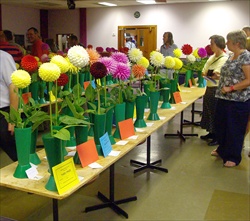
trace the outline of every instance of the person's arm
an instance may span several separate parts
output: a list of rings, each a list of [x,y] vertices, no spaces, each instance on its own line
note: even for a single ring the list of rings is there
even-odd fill
[[[9,86],[9,91],[10,107],[11,107],[15,108],[17,111],[18,107],[18,97],[17,93],[18,89],[14,86],[15,85],[11,83]],[[13,134],[14,132],[14,126],[16,126],[9,123],[8,126],[8,131],[12,132],[10,133]]]
[[[231,92],[237,90],[241,90],[246,88],[250,86],[250,65],[243,65],[242,68],[243,72],[245,76],[245,79],[242,81],[234,85],[226,86],[225,85],[222,89],[222,93],[226,93]]]

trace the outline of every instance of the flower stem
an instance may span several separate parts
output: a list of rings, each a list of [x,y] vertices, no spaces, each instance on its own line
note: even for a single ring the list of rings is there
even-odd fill
[[[50,108],[50,128],[51,136],[53,136],[53,131],[52,120],[53,122],[52,117],[52,109],[51,98],[50,100],[50,104],[49,102],[50,106],[49,104]]]
[[[107,106],[106,95],[107,97],[106,84],[106,77],[103,78],[104,86],[104,104],[105,108]]]
[[[97,89],[97,93],[98,105],[98,114],[100,114],[100,94],[99,89]]]
[[[56,122],[56,126],[58,126],[58,108],[57,93],[58,88],[57,81],[56,79],[55,88],[56,86],[55,91],[55,110]]]

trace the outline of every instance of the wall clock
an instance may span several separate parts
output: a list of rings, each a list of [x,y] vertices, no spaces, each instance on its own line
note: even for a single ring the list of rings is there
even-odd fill
[[[138,11],[134,12],[134,16],[135,18],[139,18],[140,17],[140,13],[141,12]]]

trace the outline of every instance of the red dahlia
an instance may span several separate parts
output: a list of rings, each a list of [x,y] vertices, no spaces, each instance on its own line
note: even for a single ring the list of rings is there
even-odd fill
[[[190,55],[191,54],[193,50],[192,46],[188,44],[184,44],[181,49],[183,53],[184,54],[186,55]]]
[[[107,75],[107,70],[106,66],[102,63],[100,62],[96,62],[92,64],[90,68],[90,72],[95,79],[103,78],[104,77]]]
[[[22,58],[21,63],[21,67],[26,71],[30,73],[35,72],[38,68],[38,62],[35,58],[34,56],[30,55],[26,55]]]
[[[55,80],[55,84],[57,81],[57,85],[60,86],[64,86],[68,83],[69,79],[68,75],[64,73],[62,73],[62,75],[61,73],[59,77],[56,82]]]

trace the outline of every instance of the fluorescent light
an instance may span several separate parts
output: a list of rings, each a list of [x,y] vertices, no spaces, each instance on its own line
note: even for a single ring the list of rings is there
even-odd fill
[[[105,2],[98,2],[98,4],[112,7],[113,6],[118,6],[116,4]]]
[[[155,4],[157,3],[153,0],[137,0],[135,1],[143,4]]]

